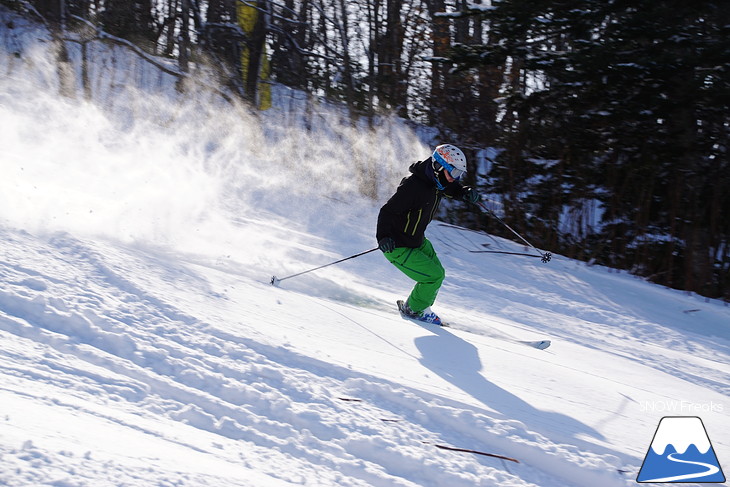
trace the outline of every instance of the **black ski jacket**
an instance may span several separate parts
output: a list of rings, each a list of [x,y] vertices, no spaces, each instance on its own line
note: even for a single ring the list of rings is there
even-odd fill
[[[392,197],[383,205],[378,216],[376,237],[379,242],[382,238],[389,237],[394,239],[396,247],[418,248],[424,241],[426,228],[432,219],[443,196],[453,198],[462,199],[468,189],[456,181],[448,184],[444,190],[438,190],[435,181],[431,158],[410,165],[409,170],[411,174],[403,179]]]

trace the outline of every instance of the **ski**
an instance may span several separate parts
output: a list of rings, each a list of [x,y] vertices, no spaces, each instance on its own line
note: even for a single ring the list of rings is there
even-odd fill
[[[519,340],[518,342],[537,349],[542,350],[543,350],[547,348],[551,345],[551,341],[549,340],[526,341]]]
[[[481,333],[476,330],[457,325],[453,325],[453,328],[458,330],[467,332],[494,339],[523,345],[540,350],[544,350],[551,346],[551,341],[546,339],[536,340],[523,340],[510,336],[503,332],[495,333]]]
[[[484,333],[480,333],[476,332],[472,329],[457,325],[453,326],[451,323],[441,320],[438,323],[420,319],[409,315],[404,311],[404,300],[398,300],[397,303],[399,314],[404,319],[419,324],[429,324],[442,327],[452,327],[458,330],[485,336],[496,339],[524,345],[540,350],[544,350],[551,346],[551,341],[546,339],[538,340],[520,340],[502,333],[502,336],[497,336]]]

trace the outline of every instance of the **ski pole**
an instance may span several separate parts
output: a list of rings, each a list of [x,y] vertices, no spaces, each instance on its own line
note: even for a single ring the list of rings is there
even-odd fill
[[[493,212],[481,202],[477,202],[478,206],[485,212],[496,219],[496,220],[502,224],[523,241],[527,245],[532,248],[539,253],[542,258],[542,262],[546,263],[550,261],[552,256],[550,252],[543,253],[513,229]]]
[[[490,250],[470,250],[469,253],[488,253],[501,254],[521,256],[530,257],[535,257],[533,258],[541,257],[541,255],[537,255],[519,252],[502,251]]]
[[[311,272],[336,264],[361,256],[379,249],[379,246],[374,248],[342,259],[311,269],[307,270],[288,276],[282,278],[278,278],[273,275],[269,283],[274,286],[277,286],[279,282]]]

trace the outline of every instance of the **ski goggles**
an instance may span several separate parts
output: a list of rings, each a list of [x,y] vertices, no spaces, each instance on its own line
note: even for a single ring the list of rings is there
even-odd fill
[[[465,173],[465,171],[461,170],[450,164],[439,154],[435,153],[432,157],[433,160],[440,165],[447,171],[448,171],[452,178],[459,180]]]

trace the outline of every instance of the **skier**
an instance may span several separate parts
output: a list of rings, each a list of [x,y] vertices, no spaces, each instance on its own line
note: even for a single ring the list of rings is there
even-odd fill
[[[425,230],[433,217],[443,196],[476,203],[482,198],[475,189],[460,185],[459,180],[466,172],[466,157],[460,149],[450,144],[443,144],[436,147],[430,158],[412,164],[409,169],[411,174],[402,180],[396,191],[379,211],[376,236],[379,248],[388,260],[416,283],[406,301],[398,301],[399,310],[407,317],[426,322],[441,325],[441,319],[429,308],[434,302],[445,276],[445,272],[430,241],[425,236]]]

